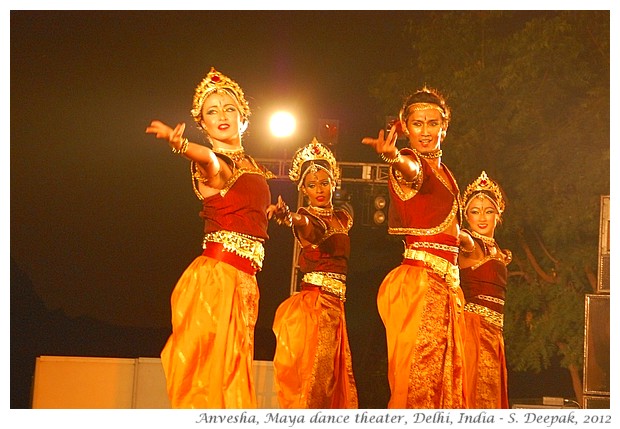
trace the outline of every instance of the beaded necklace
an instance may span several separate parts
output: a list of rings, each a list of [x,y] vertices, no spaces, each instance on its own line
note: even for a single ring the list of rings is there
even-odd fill
[[[238,149],[232,149],[214,148],[212,149],[214,153],[220,154],[226,156],[231,159],[234,163],[237,163],[241,161],[245,158],[245,152],[243,147],[242,147]]]
[[[498,252],[498,250],[496,242],[494,238],[485,236],[478,233],[472,230],[473,231],[470,231],[472,236],[481,240],[485,246],[486,249],[491,256],[495,256]]]
[[[328,234],[324,238],[328,237],[337,231],[344,231],[346,234],[346,229],[342,223],[338,216],[334,216],[338,225],[335,227],[330,225],[334,212],[333,205],[328,208],[324,208],[308,205],[308,210],[313,214],[321,218],[324,218],[328,220],[327,224]]]
[[[333,215],[333,207],[326,208],[322,208],[310,205],[308,207],[309,211],[318,216],[321,217],[331,218]]]
[[[471,230],[473,231],[470,231],[472,236],[481,240],[487,245],[492,246],[496,246],[496,243],[494,238],[485,236],[480,234],[475,231]]]
[[[419,157],[427,159],[436,159],[441,157],[442,155],[442,151],[440,148],[438,151],[427,153],[422,153],[414,149],[414,150]]]

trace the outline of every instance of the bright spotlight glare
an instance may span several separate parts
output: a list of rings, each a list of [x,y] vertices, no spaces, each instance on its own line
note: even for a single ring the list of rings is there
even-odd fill
[[[281,111],[272,115],[270,122],[270,128],[273,135],[277,137],[287,137],[293,134],[295,130],[296,124],[295,118],[288,112]]]

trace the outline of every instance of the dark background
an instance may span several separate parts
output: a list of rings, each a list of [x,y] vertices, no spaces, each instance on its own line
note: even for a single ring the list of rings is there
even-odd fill
[[[10,11],[10,188],[10,272],[11,408],[29,408],[36,355],[123,357],[157,357],[170,331],[169,296],[180,273],[200,251],[202,223],[198,215],[200,204],[192,192],[187,160],[172,155],[166,144],[143,132],[150,121],[156,118],[168,123],[187,122],[189,138],[202,142],[189,114],[194,87],[213,66],[242,85],[252,109],[249,132],[243,141],[247,151],[258,158],[289,158],[294,149],[309,142],[316,135],[321,118],[339,120],[339,143],[333,148],[339,160],[353,162],[379,162],[360,140],[384,127],[385,114],[376,110],[368,88],[381,72],[403,68],[408,62],[399,53],[404,25],[425,19],[424,11]],[[375,307],[376,290],[386,273],[400,261],[401,244],[382,229],[357,225],[351,230],[352,250],[346,309],[355,374],[362,408],[384,408],[388,400],[384,332]],[[264,270],[258,276],[261,293],[259,318],[256,333],[256,360],[271,360],[275,345],[271,325],[277,305],[289,295],[293,241],[289,230],[271,225]],[[510,399],[573,395],[568,372],[555,366],[541,374],[509,373]],[[267,131],[268,116],[280,107],[293,111],[299,120],[297,135],[286,141],[277,141]],[[288,181],[273,181],[272,197],[282,194],[291,204],[297,199],[293,185]],[[363,211],[365,201],[351,201],[357,214]]]

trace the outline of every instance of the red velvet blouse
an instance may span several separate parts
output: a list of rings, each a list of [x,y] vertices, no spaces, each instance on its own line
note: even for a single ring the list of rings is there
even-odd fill
[[[436,228],[443,223],[449,223],[447,219],[456,216],[460,224],[459,195],[458,186],[451,172],[442,164],[451,180],[445,184],[426,161],[420,160],[422,168],[422,179],[417,190],[404,194],[399,190],[400,186],[392,170],[390,174],[390,204],[388,216],[389,232],[393,234],[405,233],[407,235],[432,235],[442,232]],[[405,229],[420,230],[416,233],[406,232],[398,232],[398,229]],[[411,154],[411,150],[403,149],[402,154]]]
[[[489,257],[485,262],[478,266],[469,267],[460,270],[460,284],[464,294],[466,302],[472,302],[476,304],[482,305],[502,314],[504,313],[504,305],[484,299],[476,298],[480,295],[484,295],[503,300],[505,299],[507,280],[507,266],[502,260]]]
[[[268,239],[267,229],[268,225],[266,210],[271,201],[270,190],[265,176],[259,172],[247,171],[237,176],[233,176],[232,182],[228,184],[225,191],[203,199],[203,208],[199,215],[205,220],[205,233],[221,230],[226,230],[240,233],[263,239]]]
[[[350,254],[350,240],[347,232],[350,227],[350,219],[344,211],[338,210],[334,210],[334,215],[339,218],[344,227],[342,230],[326,229],[324,222],[314,216],[303,209],[298,210],[309,217],[313,226],[322,238],[319,239],[316,244],[307,246],[302,248],[299,259],[300,270],[304,273],[316,271],[324,272],[328,272],[346,275],[348,267],[348,261]]]

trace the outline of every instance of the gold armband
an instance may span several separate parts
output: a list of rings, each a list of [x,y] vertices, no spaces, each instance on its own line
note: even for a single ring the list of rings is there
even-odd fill
[[[389,164],[394,164],[402,161],[402,157],[399,150],[396,151],[396,155],[394,158],[390,158],[386,157],[384,153],[381,153],[380,156],[383,161]]]

